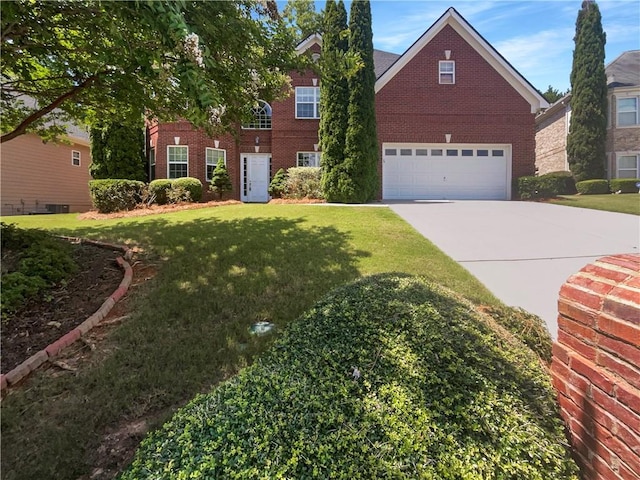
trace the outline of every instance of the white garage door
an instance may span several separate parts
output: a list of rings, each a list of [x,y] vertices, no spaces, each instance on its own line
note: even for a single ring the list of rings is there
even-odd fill
[[[387,143],[383,145],[383,199],[416,199],[439,200],[443,199],[506,200],[510,198],[511,170],[511,145],[402,144]]]

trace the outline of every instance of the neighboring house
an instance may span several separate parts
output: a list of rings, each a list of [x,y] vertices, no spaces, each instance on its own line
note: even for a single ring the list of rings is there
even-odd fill
[[[0,185],[1,216],[37,213],[59,213],[88,211],[91,207],[88,185],[90,178],[88,166],[91,162],[89,137],[86,132],[75,126],[70,126],[66,138],[71,144],[53,143],[44,143],[40,137],[34,134],[25,134],[2,144],[0,148]]]
[[[455,9],[450,7],[403,55],[374,51],[377,129],[379,146],[380,199],[510,199],[512,180],[521,176],[534,174],[535,150],[535,114],[549,104]],[[279,168],[320,165],[318,141],[320,79],[315,74],[291,72],[293,95],[272,105],[262,103],[256,108],[254,122],[242,128],[236,141],[232,136],[210,137],[192,127],[188,122],[162,123],[151,126],[148,133],[151,173],[154,178],[175,178],[181,176],[194,176],[207,183],[218,158],[224,158],[234,186],[233,197],[247,202],[266,202],[269,198],[267,190],[270,180]],[[321,36],[312,35],[299,45],[298,52],[317,58],[321,51]]]
[[[606,164],[607,178],[640,178],[640,50],[625,51],[605,68],[608,90],[608,115],[606,149],[607,155]],[[536,117],[536,168],[538,175],[556,171],[569,171],[567,158],[566,147],[571,115],[571,95],[570,92]]]

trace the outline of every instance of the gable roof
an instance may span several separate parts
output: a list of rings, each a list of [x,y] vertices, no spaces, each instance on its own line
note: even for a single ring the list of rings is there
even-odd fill
[[[376,82],[375,88],[376,94],[434,38],[445,26],[449,25],[473,48],[530,104],[532,113],[536,113],[540,108],[545,108],[550,105],[539,92],[501,55],[452,7],[450,7],[407,51],[380,76]]]
[[[640,86],[640,50],[630,50],[622,53],[614,60],[605,67],[607,77],[608,88],[627,86]]]

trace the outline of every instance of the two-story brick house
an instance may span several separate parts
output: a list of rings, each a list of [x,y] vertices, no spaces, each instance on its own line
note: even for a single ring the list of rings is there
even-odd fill
[[[608,90],[608,115],[606,149],[606,164],[607,178],[640,178],[640,50],[625,51],[605,67]],[[538,174],[569,170],[566,151],[567,139],[571,118],[571,95],[570,92],[536,117],[536,169]]]
[[[549,104],[455,9],[450,8],[402,55],[379,51],[374,51],[377,130],[379,146],[380,199],[510,199],[512,179],[534,173],[535,149],[535,114]],[[148,133],[150,162],[154,178],[196,177],[207,183],[218,158],[224,158],[234,186],[233,197],[247,202],[264,202],[268,200],[267,188],[271,177],[279,168],[319,165],[318,131],[320,110],[320,79],[316,74],[291,72],[293,94],[284,100],[257,106],[252,124],[243,126],[236,141],[232,136],[210,137],[194,129],[187,122],[163,123],[151,126]],[[298,53],[316,56],[321,53],[321,36],[313,35],[299,45]]]

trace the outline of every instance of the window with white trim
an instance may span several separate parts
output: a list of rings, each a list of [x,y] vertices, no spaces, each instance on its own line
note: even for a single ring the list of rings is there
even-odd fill
[[[300,119],[320,119],[320,87],[296,87],[295,92],[295,97],[296,107],[295,118]]]
[[[297,167],[320,167],[320,159],[321,155],[320,152],[297,152]]]
[[[81,152],[79,151],[72,150],[72,166],[81,166]]]
[[[188,146],[174,146],[167,146],[167,163],[168,173],[167,178],[171,179],[184,177],[188,177]]]
[[[639,175],[640,167],[639,163],[640,155],[636,154],[634,155],[621,155],[617,157],[617,178],[640,178]]]
[[[629,97],[625,98],[617,98],[617,126],[630,126],[639,124],[638,111],[638,97]]]
[[[267,103],[263,101],[259,101],[258,104],[253,107],[252,112],[253,117],[252,121],[246,124],[242,125],[242,128],[247,129],[254,129],[267,130],[272,128],[272,110],[271,106]]]
[[[439,61],[439,84],[455,84],[455,62],[447,60],[448,61]]]
[[[151,181],[155,179],[156,177],[155,169],[156,165],[156,161],[155,148],[151,148],[149,151],[149,180]]]
[[[219,160],[222,159],[226,166],[226,150],[206,147],[206,181],[210,182],[213,177],[213,172]]]

